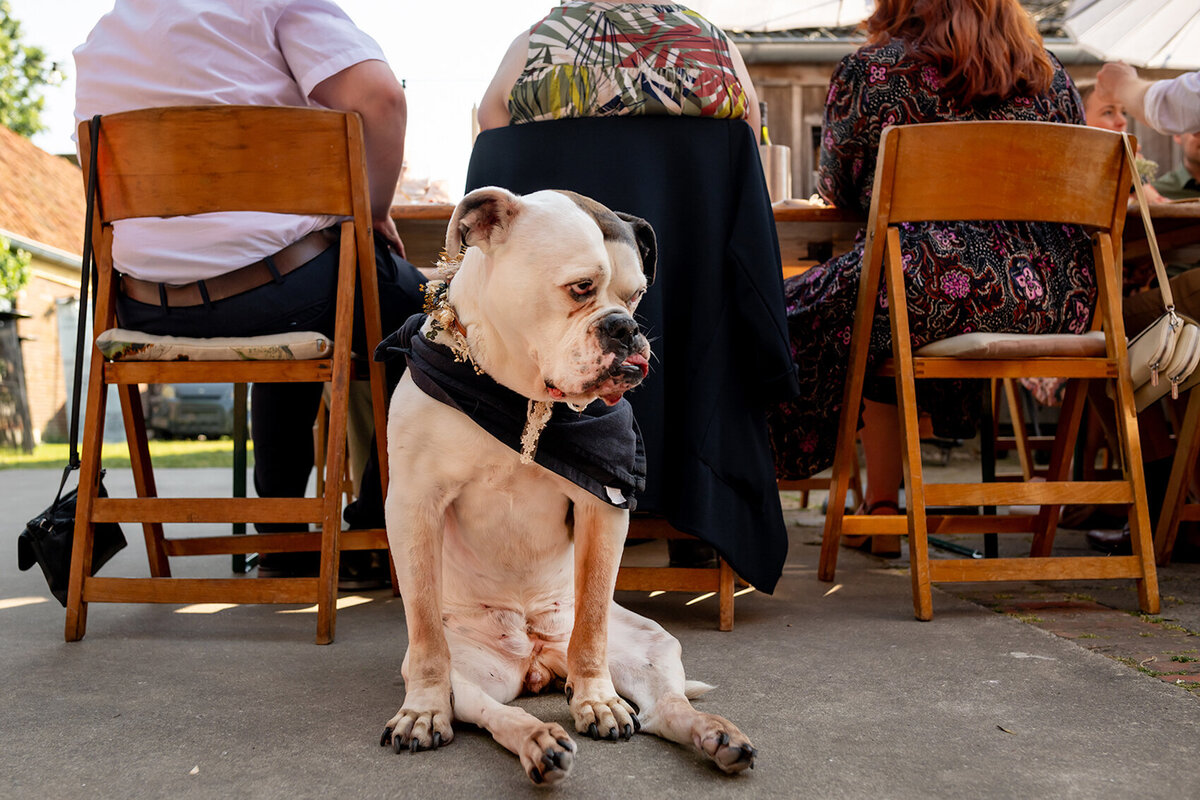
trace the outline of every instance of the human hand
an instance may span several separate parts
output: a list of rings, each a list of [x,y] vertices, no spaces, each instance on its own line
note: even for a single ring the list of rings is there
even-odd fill
[[[1097,75],[1097,85],[1100,90],[1112,97],[1118,97],[1120,92],[1127,82],[1138,79],[1137,72],[1135,68],[1123,62],[1110,62],[1103,65]]]
[[[389,216],[372,221],[374,230],[386,240],[391,248],[399,255],[403,258],[406,258],[406,253],[404,245],[399,235],[393,219]]]
[[[1142,123],[1146,122],[1144,102],[1146,93],[1152,82],[1138,77],[1137,71],[1131,66],[1122,62],[1111,62],[1103,65],[1097,75],[1097,90],[1108,95],[1124,105],[1129,114]]]

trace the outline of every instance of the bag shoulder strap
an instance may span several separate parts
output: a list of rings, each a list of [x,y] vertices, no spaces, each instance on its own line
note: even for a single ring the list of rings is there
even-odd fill
[[[70,473],[80,468],[81,464],[78,449],[82,387],[83,362],[85,357],[85,341],[87,321],[89,312],[89,284],[97,281],[96,267],[92,243],[93,221],[97,188],[97,155],[101,115],[97,114],[89,122],[89,165],[86,194],[86,212],[79,299],[69,432],[69,462],[64,470],[62,480],[52,508],[57,506]]]
[[[1159,286],[1166,311],[1172,315],[1176,312],[1168,277],[1160,254],[1148,208],[1148,204],[1139,174],[1137,170],[1135,153],[1128,133],[1121,132],[1126,154],[1133,177],[1133,182],[1138,204],[1145,230],[1148,245],[1158,279]]]

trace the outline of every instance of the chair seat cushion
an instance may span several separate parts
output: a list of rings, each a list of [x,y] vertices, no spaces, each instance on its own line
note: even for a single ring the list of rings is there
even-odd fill
[[[185,361],[306,360],[332,357],[333,341],[319,332],[302,331],[251,337],[198,338],[155,335],[126,329],[114,328],[102,332],[96,339],[97,345],[106,358],[116,361]]]
[[[914,352],[916,357],[950,357],[966,359],[1000,359],[1050,357],[1102,357],[1105,353],[1104,333],[1096,331],[1081,335],[1071,334],[1026,334],[978,332],[960,335],[927,344]]]

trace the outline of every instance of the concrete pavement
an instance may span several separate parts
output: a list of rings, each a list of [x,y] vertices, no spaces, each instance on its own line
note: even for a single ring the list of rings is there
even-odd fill
[[[836,585],[816,581],[816,513],[789,511],[795,524],[787,571],[774,597],[754,593],[738,598],[734,631],[717,632],[715,598],[686,606],[689,596],[621,593],[620,602],[661,622],[681,640],[689,676],[718,685],[697,707],[727,715],[752,738],[760,753],[756,770],[730,779],[687,750],[645,735],[617,744],[576,738],[579,750],[572,776],[553,794],[581,798],[945,798],[1199,796],[1200,700],[1193,694],[1012,617],[935,588],[933,622],[913,620],[907,572],[893,563],[843,549]],[[63,609],[49,596],[40,573],[16,570],[15,537],[26,520],[48,503],[57,484],[56,471],[0,471],[0,529],[11,532],[0,562],[0,798],[246,797],[250,798],[499,797],[546,796],[526,780],[514,758],[476,729],[459,730],[453,744],[436,752],[398,755],[378,746],[379,733],[402,699],[403,613],[388,590],[359,593],[339,613],[335,645],[312,645],[316,615],[294,607],[244,606],[207,613],[183,613],[175,606],[93,604],[84,641],[63,643]],[[167,470],[158,475],[162,494],[205,482],[224,492],[230,475],[224,470]],[[146,574],[140,531],[127,525],[130,544],[102,574]],[[561,694],[519,700],[531,713],[572,726]],[[176,559],[180,574],[227,575],[228,557]],[[130,493],[128,476],[114,471],[106,482],[114,495]]]

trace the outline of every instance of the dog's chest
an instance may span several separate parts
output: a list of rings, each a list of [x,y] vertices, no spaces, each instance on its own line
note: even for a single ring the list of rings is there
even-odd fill
[[[562,490],[562,480],[539,466],[519,464],[514,453],[511,458],[480,465],[476,479],[467,483],[452,503],[459,539],[476,553],[485,553],[489,562],[508,571],[536,569],[538,562],[554,561],[562,556],[571,543],[567,523],[569,500]]]

